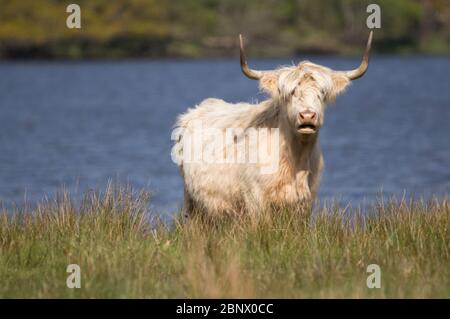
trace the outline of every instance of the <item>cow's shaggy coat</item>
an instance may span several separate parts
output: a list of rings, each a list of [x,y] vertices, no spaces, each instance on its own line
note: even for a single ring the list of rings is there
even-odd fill
[[[269,99],[258,104],[241,103],[231,104],[219,99],[208,98],[179,117],[176,124],[178,132],[174,155],[184,179],[184,212],[187,216],[194,211],[201,211],[211,215],[221,215],[231,213],[243,213],[254,214],[269,207],[293,207],[303,203],[310,203],[316,196],[323,167],[323,159],[319,144],[319,129],[323,124],[326,105],[347,87],[351,80],[361,76],[367,67],[355,76],[355,71],[339,72],[306,61],[294,66],[281,68],[271,71],[254,71],[250,74],[245,70],[246,62],[242,60],[243,53],[241,53],[241,63],[247,76],[260,80],[260,87],[270,95]],[[198,162],[186,160],[186,137],[191,135],[199,125],[204,129],[214,128],[217,132],[224,132],[230,128],[239,128],[232,142],[242,141],[246,146],[246,162],[221,162],[224,153],[219,152],[211,152],[208,162],[202,161]],[[278,129],[276,136],[271,130],[266,141],[258,140],[258,144],[244,143],[248,140],[247,129]],[[220,138],[204,135],[200,141],[202,151],[212,146],[223,148]],[[259,155],[258,162],[249,162],[248,158],[252,152]],[[276,167],[274,171],[263,173],[262,166]],[[308,126],[302,126],[305,120],[303,115],[309,116]],[[367,64],[367,55],[370,48],[370,37],[364,60]],[[260,152],[261,147],[265,147],[265,152]]]

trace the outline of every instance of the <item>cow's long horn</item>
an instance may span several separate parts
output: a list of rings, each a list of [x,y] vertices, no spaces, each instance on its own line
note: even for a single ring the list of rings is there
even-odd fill
[[[350,71],[346,71],[345,73],[347,77],[351,80],[354,80],[359,78],[363,76],[367,70],[368,68],[369,62],[369,58],[371,47],[373,35],[373,30],[371,30],[369,34],[368,40],[367,43],[362,62],[358,68]]]
[[[240,45],[240,62],[242,71],[244,75],[251,79],[258,80],[263,76],[263,72],[261,71],[253,70],[248,67],[245,56],[243,44],[243,39],[241,34],[239,35]]]

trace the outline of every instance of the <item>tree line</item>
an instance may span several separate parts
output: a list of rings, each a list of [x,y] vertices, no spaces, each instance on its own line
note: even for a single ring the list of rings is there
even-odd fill
[[[376,45],[374,49],[380,52],[399,53],[437,53],[444,54],[450,52],[450,2],[446,0],[343,0],[336,1],[322,0],[143,0],[114,1],[102,0],[77,0],[81,10],[81,29],[70,29],[66,27],[66,7],[74,1],[60,0],[0,0],[0,58],[112,58],[135,57],[202,57],[234,55],[237,49],[237,35],[242,32],[250,43],[247,50],[255,56],[290,56],[305,53],[325,53],[352,54],[360,50],[367,36],[366,20],[368,16],[366,9],[371,2],[381,6],[381,29],[376,30]]]

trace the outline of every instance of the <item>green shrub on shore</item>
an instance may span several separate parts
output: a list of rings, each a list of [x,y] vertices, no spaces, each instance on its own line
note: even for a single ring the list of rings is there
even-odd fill
[[[89,193],[79,208],[67,194],[63,194],[54,201],[45,203],[30,211],[18,212],[5,212],[0,218],[0,297],[124,298],[181,297],[285,297],[290,298],[313,297],[351,297],[409,297],[418,298],[427,297],[450,298],[450,206],[447,199],[424,202],[391,202],[373,206],[365,216],[357,210],[336,207],[318,209],[309,219],[288,211],[263,212],[258,218],[242,217],[211,221],[197,216],[185,223],[177,219],[169,225],[151,217],[147,211],[149,197],[144,193],[136,194],[129,190],[110,187],[102,195]],[[381,289],[369,289],[366,285],[368,264],[378,264],[381,269]],[[66,266],[77,263],[81,269],[81,289],[68,289]]]

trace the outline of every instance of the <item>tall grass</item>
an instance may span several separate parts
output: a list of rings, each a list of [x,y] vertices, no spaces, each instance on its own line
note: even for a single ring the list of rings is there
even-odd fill
[[[345,209],[336,206],[320,209],[310,217],[287,210],[263,211],[259,217],[238,217],[210,221],[198,216],[186,222],[177,219],[170,225],[158,221],[147,214],[148,196],[144,193],[137,194],[126,188],[109,187],[103,194],[89,193],[79,208],[67,194],[62,194],[53,201],[44,203],[32,211],[6,212],[0,217],[0,297],[70,297],[144,298],[161,297],[285,297],[289,298],[314,297],[349,297],[353,298],[366,297],[450,297],[450,206],[448,200],[421,202],[392,201],[370,207],[370,213],[363,214],[357,210]],[[378,264],[381,268],[381,289],[369,289],[366,285],[367,274],[366,269],[369,264]],[[81,289],[69,289],[66,285],[68,263],[81,266]]]

